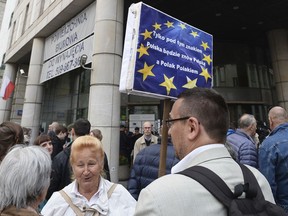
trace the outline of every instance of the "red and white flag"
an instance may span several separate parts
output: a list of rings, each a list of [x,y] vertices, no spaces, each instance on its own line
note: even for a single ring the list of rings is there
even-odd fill
[[[4,75],[3,78],[0,92],[0,96],[5,100],[7,100],[10,96],[12,93],[15,87],[15,86],[10,80],[7,76]]]

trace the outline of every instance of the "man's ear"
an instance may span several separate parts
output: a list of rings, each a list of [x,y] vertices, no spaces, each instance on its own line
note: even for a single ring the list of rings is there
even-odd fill
[[[252,129],[253,125],[254,124],[252,124],[248,126],[247,129],[248,131]]]
[[[189,139],[195,139],[195,136],[196,138],[199,134],[200,130],[200,124],[198,120],[199,119],[197,119],[194,117],[190,117],[187,121],[189,122],[187,123],[189,128]]]
[[[269,125],[270,129],[273,124],[274,123],[272,118],[270,117],[268,117]]]

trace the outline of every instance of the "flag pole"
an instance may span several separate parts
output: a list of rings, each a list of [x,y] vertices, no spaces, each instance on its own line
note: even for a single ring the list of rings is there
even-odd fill
[[[168,128],[165,120],[168,119],[170,110],[171,110],[171,103],[170,99],[165,99],[164,102],[163,117],[162,128],[161,141],[160,156],[160,160],[158,173],[158,177],[160,177],[166,174],[166,163],[167,151],[168,133]]]

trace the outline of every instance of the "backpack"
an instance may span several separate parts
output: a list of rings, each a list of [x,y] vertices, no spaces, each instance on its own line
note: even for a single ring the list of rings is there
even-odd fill
[[[209,169],[202,166],[194,166],[187,169],[179,173],[187,176],[192,178],[197,181],[203,186],[216,198],[227,208],[227,215],[230,216],[283,216],[288,215],[283,208],[277,205],[265,200],[261,189],[254,175],[245,165],[239,164],[243,173],[244,179],[244,184],[240,184],[236,185],[234,189],[234,194],[227,185],[219,176]],[[240,197],[244,191],[246,193],[244,198],[240,198]]]

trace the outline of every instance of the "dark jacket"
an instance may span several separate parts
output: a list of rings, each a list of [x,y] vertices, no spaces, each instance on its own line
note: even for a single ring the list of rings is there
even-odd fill
[[[152,145],[145,148],[138,153],[135,160],[130,174],[130,178],[128,182],[128,190],[133,197],[137,200],[141,190],[151,183],[153,181],[158,178],[158,174],[160,159],[160,151],[161,147],[160,143],[160,139],[158,139],[158,144]],[[166,174],[171,174],[171,169],[174,165],[178,163],[179,160],[176,158],[174,149],[172,144],[168,142],[167,146],[166,169]]]
[[[46,199],[48,200],[55,191],[59,191],[72,182],[71,178],[72,172],[72,171],[69,160],[71,151],[71,143],[69,146],[65,148],[65,149],[55,156],[52,162],[52,171],[51,176],[50,185],[47,192]],[[110,175],[107,157],[106,152],[104,155],[104,169],[106,176],[106,180],[107,178],[110,182]]]
[[[65,143],[66,142],[62,140],[56,136],[55,135],[52,139],[51,137],[51,141],[53,146],[53,151],[51,155],[52,160],[53,160],[55,156],[63,150],[63,146]]]

